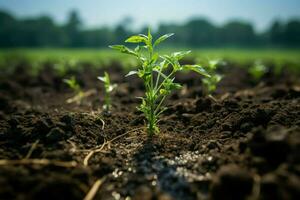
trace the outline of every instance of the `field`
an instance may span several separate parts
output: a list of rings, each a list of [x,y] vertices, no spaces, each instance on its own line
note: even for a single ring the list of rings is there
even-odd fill
[[[70,61],[74,61],[102,63],[106,63],[112,60],[119,60],[125,64],[132,62],[135,59],[111,50],[107,49],[35,49],[0,49],[0,63],[11,60],[25,59],[30,62],[41,62],[48,61],[59,62],[65,60]],[[294,64],[300,64],[300,49],[240,49],[228,48],[226,49],[192,49],[192,53],[190,57],[194,58],[203,59],[226,59],[244,64],[248,62],[252,62],[254,60],[261,60],[268,61],[279,64],[288,62]],[[160,50],[162,54],[171,52],[176,51],[176,49],[170,48]],[[180,50],[190,50],[190,48],[180,48]]]
[[[182,89],[172,93],[166,102],[167,109],[162,115],[159,124],[161,134],[148,136],[145,127],[145,116],[135,108],[140,104],[140,99],[136,98],[144,95],[143,83],[136,77],[124,77],[129,69],[135,69],[138,64],[133,58],[108,50],[80,49],[76,50],[56,49],[2,49],[0,56],[0,199],[115,199],[151,200],[192,199],[299,199],[300,193],[300,78],[300,50],[254,49],[195,49],[192,54],[182,60],[181,64],[192,64],[207,59],[221,59],[225,62],[219,66],[218,72],[224,76],[211,97],[205,94],[201,76],[191,72],[177,74],[176,81],[183,85]],[[103,75],[105,70],[109,73],[112,83],[118,84],[111,97],[112,107],[110,112],[103,112],[104,94],[104,85],[96,78]],[[67,103],[75,94],[63,80],[75,76],[86,96],[78,103]],[[263,75],[256,80],[247,70],[259,59],[267,69]],[[162,54],[168,53],[174,49],[163,49]]]

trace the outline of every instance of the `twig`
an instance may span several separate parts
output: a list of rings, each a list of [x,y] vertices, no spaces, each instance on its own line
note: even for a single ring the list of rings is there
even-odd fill
[[[33,152],[36,148],[39,142],[39,140],[36,140],[32,145],[27,154],[25,157],[25,159],[29,159],[31,156]]]
[[[137,128],[127,132],[118,136],[117,136],[109,141],[103,143],[100,147],[101,148],[94,149],[90,151],[86,157],[85,157],[83,162],[84,166],[88,166],[88,162],[90,158],[95,154],[93,153],[101,152],[104,148],[105,146],[110,144],[116,140],[130,133],[134,132],[143,128],[144,127],[139,127],[141,128]]]
[[[52,165],[60,167],[71,168],[75,167],[78,165],[77,162],[73,161],[56,161],[45,159],[29,159],[13,160],[9,160],[4,159],[0,160],[0,166],[9,165]]]
[[[216,103],[218,103],[218,101],[215,97],[210,94],[209,93],[208,98],[209,98]]]
[[[86,157],[85,157],[83,162],[84,166],[88,166],[88,162],[91,157],[92,157],[94,153],[99,152],[104,148],[107,143],[108,142],[104,142],[99,149],[91,150]]]
[[[100,187],[103,183],[105,181],[105,177],[101,179],[98,179],[93,185],[87,194],[84,198],[84,200],[93,200]]]
[[[100,120],[102,123],[102,130],[104,130],[105,124],[104,120],[100,118]]]

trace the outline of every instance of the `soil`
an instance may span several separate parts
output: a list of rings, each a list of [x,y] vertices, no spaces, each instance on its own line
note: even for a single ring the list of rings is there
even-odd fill
[[[81,64],[80,70],[69,70],[64,77],[55,72],[49,62],[37,75],[31,75],[29,67],[22,62],[13,72],[3,72],[0,76],[0,199],[91,199],[137,200],[206,199],[300,199],[300,92],[299,75],[285,71],[280,77],[268,73],[259,81],[254,81],[244,68],[231,63],[221,71],[225,76],[214,95],[216,101],[204,95],[201,85],[201,78],[195,74],[179,74],[176,79],[184,85],[183,89],[172,94],[167,103],[168,110],[163,113],[160,125],[160,134],[149,138],[145,132],[143,115],[135,109],[140,100],[135,97],[144,95],[142,83],[136,77],[124,78],[125,72],[117,61],[106,66],[92,66],[86,63]],[[110,113],[102,112],[103,96],[103,87],[96,77],[103,74],[104,68],[110,73],[113,82],[118,84],[118,88],[112,96],[113,106]],[[74,74],[84,90],[91,93],[80,105],[66,103],[66,99],[75,95],[61,80]],[[90,153],[89,159],[85,158]]]

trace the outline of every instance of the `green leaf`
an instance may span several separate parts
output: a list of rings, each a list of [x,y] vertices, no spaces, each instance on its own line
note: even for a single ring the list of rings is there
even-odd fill
[[[110,85],[110,81],[109,74],[106,72],[104,72],[104,76],[100,76],[96,77],[99,78],[97,79],[105,83],[105,85]]]
[[[155,63],[158,59],[159,56],[158,53],[154,53],[154,56],[153,54],[152,59],[150,63]]]
[[[202,66],[196,65],[183,65],[182,68],[184,70],[190,70],[198,73],[202,75],[207,77],[211,77],[211,76]]]
[[[168,62],[168,64],[174,65],[175,64],[173,58],[167,55],[163,55],[165,56],[160,56],[164,61]]]
[[[189,51],[184,51],[176,52],[172,54],[172,57],[174,57],[178,60],[182,59],[182,58],[191,53],[190,49]]]
[[[154,71],[158,73],[159,74],[161,74],[159,75],[165,79],[167,79],[167,76],[159,70],[154,68],[153,72]]]
[[[139,36],[143,37],[147,39],[149,38],[147,36],[143,34],[139,34]]]
[[[124,42],[131,43],[142,43],[142,42],[146,43],[147,39],[144,37],[139,35],[135,35],[130,37]]]
[[[108,47],[110,47],[110,48],[120,51],[120,52],[136,56],[138,56],[137,53],[136,53],[132,50],[123,45],[112,45]]]
[[[103,77],[99,76],[98,75],[97,79],[103,82],[106,82],[105,79],[104,75]]]
[[[105,70],[104,74],[106,83],[109,85],[110,85],[110,79],[109,75]]]
[[[139,71],[131,71],[124,76],[126,77],[131,76],[139,73],[137,72]]]
[[[214,82],[216,82],[217,83],[221,81],[223,77],[222,75],[216,74],[213,76]]]
[[[154,46],[158,45],[159,44],[168,38],[174,35],[174,33],[168,33],[170,34],[166,34],[160,37],[155,41]]]
[[[159,92],[161,95],[165,96],[169,94],[170,92],[165,89],[160,89]]]
[[[115,88],[117,88],[118,85],[116,84],[111,84],[113,85],[109,85],[107,89],[108,92],[112,92]]]
[[[164,60],[160,63],[160,67],[163,69],[166,69],[168,67],[169,63],[165,60]]]
[[[163,84],[164,89],[168,91],[171,91],[176,89],[180,89],[182,86],[180,84],[176,83],[173,82],[175,78],[171,79],[170,78],[166,78]]]
[[[137,53],[139,53],[141,49],[140,46],[138,46],[133,50]]]
[[[151,30],[149,26],[148,31],[148,39],[151,44],[152,40]]]
[[[217,66],[221,61],[217,59],[213,59],[215,60],[209,60],[209,65],[213,70],[216,69]]]
[[[173,90],[181,89],[183,87],[178,83],[173,83],[170,85],[170,89]]]

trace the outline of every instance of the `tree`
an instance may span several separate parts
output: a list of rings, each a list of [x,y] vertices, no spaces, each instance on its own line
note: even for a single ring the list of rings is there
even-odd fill
[[[216,27],[210,22],[204,19],[196,19],[189,21],[187,24],[182,27],[185,31],[186,38],[185,39],[187,44],[190,46],[198,47],[215,45],[216,39]]]
[[[282,23],[278,20],[277,20],[273,22],[269,31],[270,39],[271,44],[278,45],[282,44],[284,41],[283,42],[284,27]]]
[[[256,41],[256,36],[253,28],[251,24],[239,21],[233,21],[226,24],[220,29],[219,36],[220,42],[227,45],[244,46],[251,46],[255,45]]]
[[[73,10],[72,10],[69,15],[68,21],[64,27],[65,32],[67,36],[67,46],[72,47],[78,47],[82,44],[82,40],[81,29],[82,22],[79,15],[77,11]]]
[[[298,46],[300,45],[300,22],[296,20],[290,20],[286,25],[284,33],[284,39],[286,44],[293,47]]]

